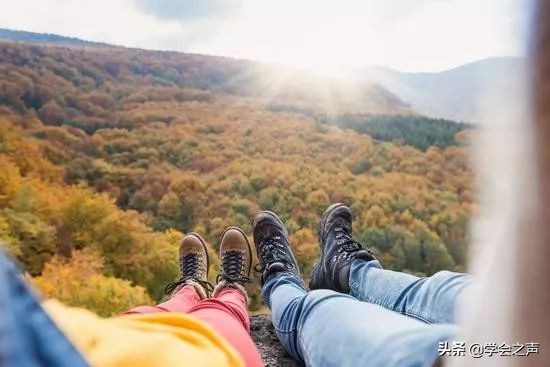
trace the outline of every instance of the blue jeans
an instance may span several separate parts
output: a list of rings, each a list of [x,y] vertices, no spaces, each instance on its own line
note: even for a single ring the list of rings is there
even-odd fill
[[[39,366],[74,367],[79,367],[88,365],[72,344],[57,327],[42,308],[34,295],[23,279],[19,270],[6,256],[0,248],[0,366],[34,367]]]
[[[264,300],[271,310],[273,323],[277,334],[285,350],[297,360],[309,366],[403,366],[432,366],[438,357],[439,342],[450,341],[457,333],[458,327],[453,324],[455,306],[458,295],[472,279],[467,275],[442,271],[428,278],[419,278],[407,274],[384,270],[377,261],[356,260],[351,266],[350,277],[350,295],[328,290],[318,290],[307,292],[302,279],[291,273],[276,273],[268,278],[262,289]]]

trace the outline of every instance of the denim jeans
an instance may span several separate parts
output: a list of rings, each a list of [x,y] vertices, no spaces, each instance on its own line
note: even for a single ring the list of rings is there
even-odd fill
[[[438,357],[438,346],[440,342],[449,341],[458,333],[458,327],[453,324],[456,300],[465,286],[471,282],[471,276],[447,272],[440,272],[429,278],[420,278],[405,274],[382,269],[377,261],[356,260],[352,265],[350,273],[350,295],[328,290],[316,290],[308,293],[302,279],[291,273],[275,273],[268,278],[262,289],[264,300],[271,310],[273,323],[277,334],[285,350],[297,360],[309,366],[432,366]]]
[[[72,344],[57,327],[42,308],[34,295],[23,279],[19,270],[0,249],[0,366],[34,367],[42,366],[77,367],[88,365]]]

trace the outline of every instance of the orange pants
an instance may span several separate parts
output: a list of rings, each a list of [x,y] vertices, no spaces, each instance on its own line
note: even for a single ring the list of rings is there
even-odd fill
[[[156,306],[140,306],[129,310],[124,314],[141,314],[163,312],[173,312],[189,314],[202,320],[209,325],[225,338],[240,354],[248,367],[264,366],[258,351],[249,334],[250,328],[250,322],[248,317],[246,300],[243,294],[233,288],[227,288],[218,293],[215,298],[201,300],[193,286],[185,285],[167,301]]]

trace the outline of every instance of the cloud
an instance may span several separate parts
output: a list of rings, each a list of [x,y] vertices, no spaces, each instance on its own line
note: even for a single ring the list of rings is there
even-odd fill
[[[162,49],[229,56],[296,65],[316,70],[338,70],[370,64],[384,65],[407,71],[433,71],[451,68],[467,62],[493,56],[524,54],[525,36],[518,24],[525,18],[526,0],[240,0],[96,0],[92,1],[66,0],[47,1],[39,0],[6,1],[0,13],[0,27],[61,34],[85,39],[141,48]]]
[[[219,54],[296,65],[320,71],[331,70],[336,73],[343,69],[369,64],[385,65],[405,71],[435,71],[447,69],[472,61],[489,57],[521,54],[524,39],[517,30],[518,22],[522,17],[516,10],[524,0],[294,0],[244,0],[244,6],[237,20],[213,37],[204,40],[198,51],[202,53]]]
[[[237,13],[241,5],[241,0],[135,0],[136,6],[142,11],[159,19],[166,20],[191,20],[210,17],[225,17]]]

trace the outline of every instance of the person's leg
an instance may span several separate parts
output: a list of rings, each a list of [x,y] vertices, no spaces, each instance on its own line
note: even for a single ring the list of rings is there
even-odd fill
[[[321,255],[312,272],[312,278],[310,284],[310,289],[330,289],[351,295],[360,300],[370,302],[429,323],[451,323],[455,321],[455,310],[459,296],[463,290],[472,280],[471,276],[444,271],[427,278],[419,278],[403,273],[383,270],[371,251],[352,239],[352,214],[350,208],[343,204],[338,203],[332,205],[326,210],[321,219],[318,234],[321,251]]]
[[[187,313],[203,299],[207,296],[198,289],[197,289],[200,285],[195,286],[192,281],[189,281],[178,290],[174,292],[170,299],[155,306],[144,305],[133,308],[125,312],[124,315],[153,313],[164,312],[172,312]]]
[[[211,301],[218,301],[224,304],[224,305],[241,323],[244,328],[249,332],[250,330],[250,321],[249,316],[247,311],[248,305],[246,293],[243,294],[244,288],[237,289],[228,287],[229,288],[222,288],[219,292],[215,293]]]
[[[350,294],[359,300],[376,304],[386,308],[421,320],[430,323],[454,323],[456,306],[463,291],[472,281],[472,277],[469,275],[445,271],[438,272],[430,277],[421,278],[401,272],[397,272],[383,269],[377,260],[367,261],[356,259],[351,265],[349,280]]]
[[[44,310],[16,267],[0,249],[0,366],[65,366],[69,367],[87,366],[88,364],[72,344],[54,323]]]
[[[256,347],[249,334],[250,324],[247,309],[247,303],[244,288],[220,287],[220,290],[214,294],[214,298],[203,300],[192,308],[189,313],[208,324],[221,335],[235,348],[244,359],[246,366],[263,366],[262,360]]]
[[[218,276],[218,283],[214,289],[212,298],[201,302],[192,308],[189,313],[201,319],[212,326],[219,333],[241,354],[247,366],[264,366],[256,346],[249,335],[250,323],[247,311],[248,303],[247,294],[243,284],[249,280],[252,262],[252,253],[247,237],[241,229],[234,227],[230,227],[225,230],[221,237],[219,249],[219,257],[221,261],[221,270]]]
[[[261,358],[249,334],[250,323],[247,311],[247,304],[244,289],[240,291],[235,288],[226,288],[216,293],[214,298],[206,299],[201,299],[193,285],[186,285],[173,295],[171,299],[156,306],[140,306],[127,311],[123,315],[163,312],[176,312],[189,314],[202,320],[227,340],[242,356],[247,366],[263,366]]]
[[[362,365],[390,367],[395,366],[433,366],[438,357],[439,342],[450,341],[457,332],[457,326],[448,324],[432,325],[395,313],[377,305],[359,301],[348,295],[330,290],[318,290],[307,293],[301,279],[295,274],[287,272],[278,272],[269,276],[262,289],[265,302],[270,307],[276,332],[285,350],[296,359],[310,366],[353,366]]]

